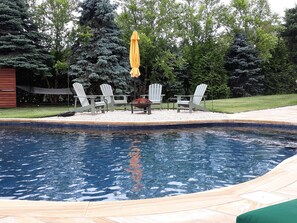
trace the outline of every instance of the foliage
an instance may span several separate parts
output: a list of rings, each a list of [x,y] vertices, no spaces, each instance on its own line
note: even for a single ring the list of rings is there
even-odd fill
[[[141,59],[141,64],[140,68],[141,74],[138,81],[139,86],[138,87],[140,92],[144,94],[150,83],[159,83],[163,85],[163,90],[166,94],[166,97],[170,97],[173,93],[172,86],[176,88],[180,88],[180,82],[177,74],[186,67],[186,62],[182,56],[178,51],[178,37],[176,31],[176,24],[181,10],[177,1],[161,0],[154,1],[148,0],[127,0],[122,7],[122,11],[117,18],[117,23],[123,31],[125,42],[129,44],[131,35],[134,29],[138,31],[140,38],[139,44]]]
[[[290,59],[296,66],[297,64],[297,41],[296,37],[297,33],[297,4],[294,8],[290,9],[287,10],[285,14],[285,29],[282,35],[285,38],[287,46],[289,50]]]
[[[211,42],[213,43],[201,45],[197,50],[197,56],[199,56],[193,65],[192,73],[191,86],[191,92],[193,92],[198,84],[203,83],[208,85],[206,94],[208,98],[216,99],[221,98],[225,98],[229,96],[229,88],[227,85],[227,76],[226,72],[223,67],[225,50],[221,47],[217,46],[218,43]]]
[[[70,45],[72,45],[72,31],[75,27],[77,18],[75,16],[78,5],[76,0],[44,0],[36,2],[36,0],[29,0],[31,7],[32,14],[35,21],[41,31],[49,36],[48,41],[44,43],[50,51],[54,58],[54,62],[51,73],[53,75],[46,77],[47,87],[51,88],[66,87],[67,85],[67,78],[68,62],[67,62],[70,52]]]
[[[296,38],[297,32],[297,5],[294,8],[286,10],[285,18],[285,22],[284,29],[279,38],[278,44],[273,52],[273,57],[265,64],[266,74],[265,82],[266,90],[266,94],[292,93],[296,91],[296,85],[297,75],[296,71],[297,65],[297,52],[296,54],[297,46],[297,42]]]
[[[13,1],[7,0],[1,0],[0,3],[0,67],[12,67],[17,69],[17,75],[33,74],[46,74],[49,70],[51,60],[50,56],[42,44],[45,40],[45,36],[38,32],[37,27],[31,19],[31,16],[28,11],[28,6],[24,0],[17,0]]]
[[[77,81],[84,83],[85,87],[90,87],[88,92],[98,94],[99,84],[108,83],[112,85],[116,93],[132,93],[129,71],[128,51],[132,30],[137,30],[140,36],[141,66],[140,65],[141,76],[133,81],[140,95],[146,93],[149,84],[157,82],[162,84],[165,98],[172,97],[176,94],[189,94],[193,92],[197,84],[204,83],[208,85],[206,94],[213,99],[229,97],[228,74],[224,65],[224,58],[237,33],[242,32],[246,34],[251,46],[257,50],[257,57],[263,61],[262,74],[251,80],[258,80],[255,88],[241,94],[246,95],[262,93],[262,82],[256,78],[265,78],[265,94],[286,93],[294,92],[295,88],[297,56],[296,41],[296,22],[297,8],[286,10],[285,25],[281,25],[280,19],[277,14],[272,13],[267,0],[231,0],[229,5],[222,4],[220,0],[121,0],[119,14],[116,16],[115,5],[110,4],[109,0],[86,0],[81,4],[82,8],[77,5],[82,1],[70,0],[18,0],[14,1],[0,0],[0,32],[0,66],[13,66],[18,68],[18,82],[52,88],[66,87],[68,79],[68,74]],[[48,52],[52,54],[54,59],[53,64]],[[32,75],[33,72],[42,75]],[[246,82],[251,86],[252,82]]]
[[[225,10],[218,0],[203,0],[199,1],[199,6],[198,8],[195,0],[192,0],[183,5],[183,16],[178,27],[183,27],[184,32],[181,35],[183,40],[182,45],[184,56],[189,64],[188,77],[189,88],[190,92],[186,91],[187,94],[194,91],[197,85],[201,83],[206,83],[208,86],[207,91],[207,95],[211,96],[211,98],[223,98],[228,96],[227,77],[223,65],[224,57],[227,47],[227,45],[222,37],[220,39],[220,34],[218,30],[222,29],[221,18],[222,14],[221,12]],[[186,24],[182,22],[186,20]]]
[[[266,61],[264,65],[265,81],[265,94],[271,95],[272,94],[279,94],[294,93],[296,90],[296,84],[295,80],[297,80],[296,65],[292,64],[292,63],[289,59],[289,53],[284,41],[282,38],[279,38],[278,44],[272,53],[272,57],[267,61]]]
[[[226,56],[225,65],[226,70],[229,72],[229,86],[233,97],[238,97],[256,95],[263,93],[263,84],[264,78],[261,72],[261,61],[258,57],[256,49],[251,45],[248,42],[245,34],[241,33],[235,35],[233,44],[231,46],[229,51]]]
[[[125,37],[128,41],[133,30],[136,29],[140,32],[141,67],[142,75],[140,78],[143,82],[145,90],[147,85],[154,82],[158,82],[162,84],[165,93],[167,97],[172,97],[174,94],[181,93],[189,94],[196,86],[201,81],[208,81],[207,84],[210,84],[211,76],[216,76],[213,78],[220,81],[219,86],[210,86],[211,90],[215,91],[214,95],[221,97],[227,96],[228,92],[226,77],[222,63],[224,53],[215,57],[215,51],[223,51],[227,47],[217,44],[218,40],[220,24],[220,15],[221,5],[217,7],[218,0],[192,0],[180,2],[181,1],[158,0],[153,2],[148,0],[144,1],[129,0],[124,5],[122,13],[118,16],[117,21],[119,25],[124,31]],[[219,60],[211,61],[212,57]],[[212,67],[211,74],[209,67]],[[210,66],[213,62],[216,64]],[[214,80],[213,84],[217,84]]]
[[[242,32],[246,33],[247,37],[251,43],[255,45],[259,53],[259,55],[264,61],[268,60],[271,56],[271,52],[275,47],[277,43],[278,39],[278,34],[282,29],[280,19],[278,15],[271,12],[270,6],[267,0],[231,0],[230,6],[227,11],[225,15],[225,19],[227,30],[227,32],[233,36],[238,32]]]
[[[121,33],[114,21],[114,14],[115,6],[111,5],[108,0],[86,0],[81,5],[82,9],[79,24],[82,27],[86,30],[85,34],[91,33],[91,35],[83,35],[84,38],[78,38],[72,48],[73,52],[69,74],[76,79],[72,80],[82,83],[87,87],[90,87],[89,91],[98,94],[99,84],[106,83],[112,85],[115,94],[124,93],[130,88],[129,75],[128,52],[123,43],[121,37]]]

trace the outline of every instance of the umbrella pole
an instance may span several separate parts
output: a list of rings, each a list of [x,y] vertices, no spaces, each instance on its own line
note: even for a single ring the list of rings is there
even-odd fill
[[[136,82],[135,78],[133,78],[134,86],[134,99],[136,99]]]

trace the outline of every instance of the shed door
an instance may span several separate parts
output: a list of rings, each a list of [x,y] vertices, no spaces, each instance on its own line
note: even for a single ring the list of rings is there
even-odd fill
[[[16,78],[15,69],[0,69],[0,108],[11,108],[16,107]]]

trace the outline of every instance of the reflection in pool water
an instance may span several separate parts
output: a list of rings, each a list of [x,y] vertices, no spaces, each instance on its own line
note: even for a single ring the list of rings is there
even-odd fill
[[[0,197],[9,199],[83,201],[120,200],[160,197],[197,192],[244,182],[264,174],[285,159],[296,154],[297,142],[297,132],[279,132],[275,130],[252,129],[210,128],[188,129],[179,130],[106,132],[100,131],[64,131],[43,129],[15,128],[3,127],[0,131]]]
[[[143,186],[141,182],[142,178],[142,174],[141,157],[141,149],[134,145],[138,142],[137,141],[133,141],[132,143],[131,152],[128,154],[130,158],[129,165],[127,171],[131,173],[131,179],[133,180],[134,184],[133,188],[133,192],[138,192]]]

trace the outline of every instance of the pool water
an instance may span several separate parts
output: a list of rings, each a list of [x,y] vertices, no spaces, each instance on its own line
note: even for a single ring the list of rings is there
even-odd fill
[[[74,131],[25,128],[1,127],[0,132],[0,195],[1,199],[68,201],[95,201],[126,200],[161,197],[197,192],[236,184],[244,182],[266,173],[282,161],[296,154],[297,149],[296,132],[281,132],[274,130],[265,129],[202,128],[194,129],[151,131],[140,130],[136,131],[111,132],[95,131]]]

